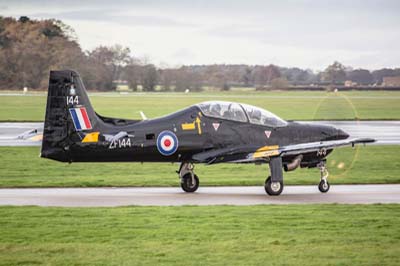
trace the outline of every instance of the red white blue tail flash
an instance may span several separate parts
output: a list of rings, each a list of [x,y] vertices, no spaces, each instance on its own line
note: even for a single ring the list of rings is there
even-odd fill
[[[158,135],[157,142],[157,147],[159,151],[162,155],[168,156],[173,154],[174,153],[175,153],[178,148],[178,140],[176,136],[173,132],[169,131],[163,131]]]
[[[75,128],[77,131],[93,129],[90,121],[85,107],[81,107],[79,108],[70,108],[69,111],[73,120],[73,121]]]

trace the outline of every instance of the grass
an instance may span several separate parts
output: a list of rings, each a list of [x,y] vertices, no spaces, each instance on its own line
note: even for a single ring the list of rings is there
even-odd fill
[[[400,119],[400,92],[391,92],[385,91],[373,92],[369,91],[363,92],[356,91],[336,93],[302,91],[290,92],[253,92],[234,91],[228,92],[178,93],[135,93],[122,95],[115,93],[96,93],[89,95],[96,111],[105,116],[140,119],[139,111],[143,111],[149,118],[161,116],[202,101],[213,100],[238,101],[262,107],[275,113],[285,119],[294,120],[344,119]],[[46,102],[46,96],[38,94],[34,96],[0,96],[0,121],[43,121]]]
[[[175,265],[399,265],[400,261],[400,205],[307,205],[265,206],[226,206],[142,207],[94,208],[0,207],[0,265]]]
[[[175,172],[179,166],[178,164],[160,163],[79,163],[67,164],[39,158],[39,147],[0,147],[0,187],[86,187],[109,186],[179,186],[178,176]],[[328,166],[330,173],[330,184],[355,184],[378,183],[400,183],[400,175],[398,171],[400,167],[400,146],[362,146],[356,149],[346,148],[336,149],[328,158]],[[201,185],[217,186],[240,185],[257,185],[262,186],[269,173],[268,165],[238,164],[221,164],[212,166],[196,165],[195,170],[200,178]],[[315,169],[297,169],[296,171],[285,173],[285,184],[295,185],[306,184],[317,184],[319,180],[319,171]]]

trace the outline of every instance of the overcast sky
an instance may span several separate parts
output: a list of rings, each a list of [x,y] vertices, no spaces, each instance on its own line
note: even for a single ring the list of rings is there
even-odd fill
[[[59,18],[74,28],[83,49],[91,49],[99,45],[112,45],[118,43],[130,48],[134,56],[145,58],[160,66],[174,66],[182,64],[273,64],[321,70],[336,60],[356,68],[375,69],[385,67],[400,67],[400,0],[378,0],[374,1],[366,0],[329,1],[317,0],[285,0],[277,1],[245,0],[241,1],[229,0],[189,1],[175,0],[78,1],[74,0],[62,1],[53,0],[9,1],[0,0],[0,15],[18,17],[24,15],[34,18]]]

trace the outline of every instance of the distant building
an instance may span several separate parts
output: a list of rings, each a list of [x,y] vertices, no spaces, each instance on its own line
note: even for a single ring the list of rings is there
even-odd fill
[[[393,76],[391,77],[383,77],[383,80],[382,85],[385,86],[400,86],[400,76]]]
[[[350,80],[346,80],[344,83],[345,88],[346,87],[350,87],[357,86],[357,83]]]
[[[130,89],[127,81],[125,80],[113,80],[113,87],[114,87],[116,91],[122,92],[125,91],[129,91]]]

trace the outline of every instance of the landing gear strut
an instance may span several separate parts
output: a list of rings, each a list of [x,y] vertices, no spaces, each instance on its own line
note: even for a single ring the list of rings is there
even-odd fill
[[[264,187],[267,194],[271,196],[277,196],[281,194],[283,190],[284,185],[283,184],[282,160],[282,159],[279,155],[278,157],[273,157],[271,158],[269,163],[271,174],[271,176],[270,176],[266,179]]]
[[[186,192],[190,193],[194,192],[198,189],[199,185],[199,180],[198,176],[194,174],[194,166],[192,163],[188,162],[182,162],[178,172],[180,178],[181,188]]]
[[[319,182],[318,189],[319,187],[320,192],[325,193],[329,191],[330,187],[330,185],[327,179],[328,179],[329,173],[326,167],[326,163],[327,162],[323,161],[317,165],[320,170],[321,178],[320,184]]]

